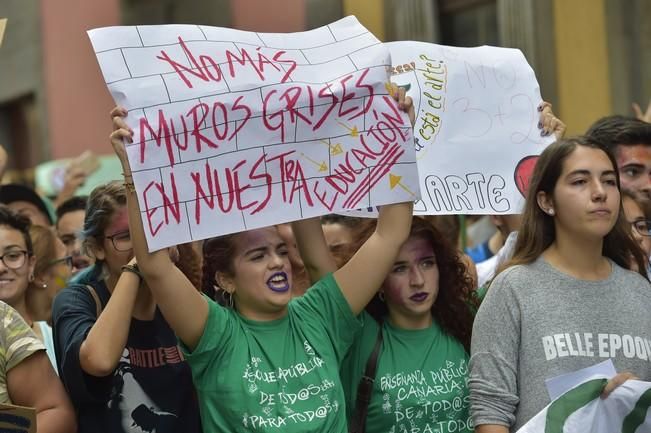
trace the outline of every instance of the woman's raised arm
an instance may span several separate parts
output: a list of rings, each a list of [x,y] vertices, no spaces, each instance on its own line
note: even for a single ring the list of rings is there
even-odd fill
[[[333,274],[354,314],[360,313],[372,298],[382,284],[390,270],[402,245],[407,239],[410,233],[413,208],[413,201],[381,206],[375,231],[350,260],[340,269]]]
[[[320,218],[316,217],[292,222],[292,227],[298,248],[306,270],[309,276],[311,285],[328,273],[336,271],[337,267],[326,241],[321,224]]]
[[[131,142],[133,133],[124,120],[127,113],[123,107],[115,107],[111,113],[113,124],[113,131],[110,137],[113,148],[122,165],[127,187],[127,203],[129,215],[129,227],[138,266],[154,296],[159,307],[165,318],[180,340],[192,350],[196,347],[202,335],[208,316],[208,306],[207,302],[180,270],[173,264],[166,249],[153,252],[148,252],[138,201],[133,186],[133,182],[125,148],[124,140]]]
[[[333,274],[354,314],[359,314],[373,297],[387,276],[402,245],[407,239],[410,233],[413,210],[413,201],[381,206],[375,232],[371,236],[345,265]],[[334,270],[336,266],[327,246],[318,219],[296,222],[293,227],[301,255],[312,281]],[[392,83],[391,94],[397,102],[400,109],[407,113],[413,127],[415,120],[415,115],[412,98],[406,96],[405,90]]]

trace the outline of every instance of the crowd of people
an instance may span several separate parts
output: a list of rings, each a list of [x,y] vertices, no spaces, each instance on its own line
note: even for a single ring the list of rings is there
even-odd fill
[[[582,137],[564,138],[565,126],[544,102],[540,107],[540,134],[554,134],[557,140],[542,152],[532,177],[522,215],[493,215],[474,224],[494,226],[473,248],[462,249],[462,228],[456,216],[417,217],[410,202],[382,206],[377,219],[358,219],[336,214],[227,235],[152,252],[148,250],[125,146],[134,134],[124,121],[127,111],[119,106],[112,111],[111,145],[123,168],[123,180],[97,186],[89,196],[57,197],[55,211],[30,187],[11,183],[0,186],[0,313],[4,325],[0,331],[0,402],[35,408],[39,433],[214,432],[472,432],[493,433],[516,431],[550,402],[544,380],[611,358],[619,373],[604,387],[604,397],[631,377],[651,382],[651,287],[649,280],[651,245],[651,121],[638,109],[638,117],[610,116],[596,121]],[[412,101],[395,85],[390,92],[414,122]]]

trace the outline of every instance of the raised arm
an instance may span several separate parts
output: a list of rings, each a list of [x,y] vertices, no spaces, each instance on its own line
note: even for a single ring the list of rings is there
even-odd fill
[[[131,142],[133,131],[128,127],[123,119],[127,113],[124,108],[117,107],[112,110],[111,115],[114,129],[110,137],[113,148],[122,165],[126,184],[132,184],[127,187],[127,203],[129,214],[129,224],[132,241],[139,268],[152,292],[161,311],[173,330],[181,341],[192,350],[196,347],[203,332],[208,316],[208,307],[207,302],[180,270],[173,264],[166,249],[161,250],[150,253],[148,250],[136,194],[132,186],[133,182],[124,144],[124,140]]]
[[[319,217],[302,220],[296,221],[292,223],[292,227],[298,248],[306,270],[312,284],[328,273],[336,271],[337,267],[326,242]]]
[[[127,343],[133,311],[141,282],[138,276],[131,272],[123,272],[118,280],[107,304],[88,333],[79,350],[79,360],[81,368],[88,374],[99,377],[104,377],[113,373],[119,362]],[[136,263],[133,259],[131,264]]]
[[[359,314],[372,298],[382,284],[392,266],[401,246],[407,239],[410,232],[413,208],[413,202],[397,203],[380,207],[376,230],[362,246],[346,265],[334,273],[335,278],[354,314]]]
[[[402,245],[407,239],[410,233],[413,210],[413,201],[381,206],[375,231],[350,260],[340,269],[333,274],[354,314],[359,314],[365,307],[380,287],[388,274]],[[406,96],[405,88],[399,88],[395,83],[391,83],[391,96],[397,101],[399,108],[408,114],[412,128],[415,122],[415,113],[412,99]],[[322,271],[331,269],[334,265],[327,262],[322,252],[313,253],[314,261],[311,265]],[[315,234],[317,230],[309,230]],[[318,249],[323,248],[319,243]],[[318,243],[315,235],[314,240]]]

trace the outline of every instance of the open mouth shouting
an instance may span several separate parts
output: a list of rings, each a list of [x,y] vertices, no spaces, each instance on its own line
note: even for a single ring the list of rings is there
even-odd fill
[[[267,286],[273,291],[278,293],[282,293],[288,291],[290,287],[289,281],[286,272],[277,272],[272,275],[266,282]]]

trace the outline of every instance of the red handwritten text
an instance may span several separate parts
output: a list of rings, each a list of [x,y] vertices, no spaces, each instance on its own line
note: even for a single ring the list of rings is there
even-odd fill
[[[294,60],[285,58],[286,51],[282,50],[276,51],[270,60],[259,47],[251,52],[242,47],[237,53],[225,49],[226,64],[231,78],[236,78],[239,72],[246,69],[253,70],[262,82],[266,82],[265,66],[272,68],[277,72],[283,71],[282,64],[288,68],[283,75],[279,83],[286,83],[297,66]],[[198,79],[204,82],[221,82],[224,78],[222,70],[219,64],[213,57],[203,54],[197,58],[179,35],[178,41],[184,53],[191,65],[190,67],[174,59],[164,50],[156,58],[168,63],[189,89],[194,87],[191,79]]]

